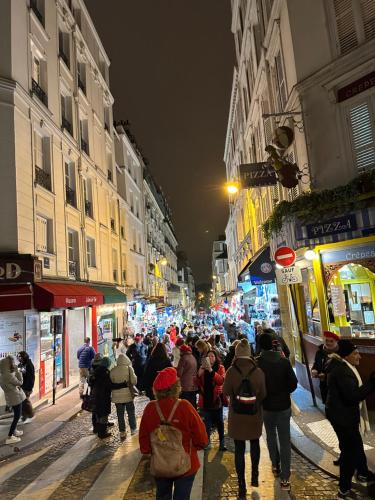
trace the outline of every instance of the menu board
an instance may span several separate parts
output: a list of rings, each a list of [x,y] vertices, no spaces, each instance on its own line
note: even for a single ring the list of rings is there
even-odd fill
[[[24,315],[23,311],[18,311],[16,312],[8,312],[0,313],[0,357],[4,357],[8,355],[14,355],[24,349]]]
[[[331,294],[331,298],[332,302],[333,312],[335,316],[345,316],[346,314],[346,306],[344,292],[343,287],[340,285],[332,285],[330,286]]]

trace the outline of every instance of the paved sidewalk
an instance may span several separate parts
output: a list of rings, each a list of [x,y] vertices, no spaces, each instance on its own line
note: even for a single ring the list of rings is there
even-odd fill
[[[55,405],[49,403],[46,405],[41,405],[36,411],[34,419],[31,423],[17,426],[19,430],[23,430],[24,434],[20,442],[15,445],[5,445],[4,442],[7,436],[12,419],[12,413],[9,418],[0,420],[0,459],[7,457],[20,451],[57,430],[81,410],[81,401],[79,397],[77,388],[71,388],[73,389],[65,393],[58,398]]]

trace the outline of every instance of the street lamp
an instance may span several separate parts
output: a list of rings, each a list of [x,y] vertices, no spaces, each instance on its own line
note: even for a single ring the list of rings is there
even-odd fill
[[[214,274],[212,277],[213,280],[216,280],[217,278],[216,274],[215,276]]]
[[[232,195],[237,193],[239,190],[239,184],[236,182],[230,182],[226,184],[226,189],[228,193]]]
[[[166,266],[167,264],[167,260],[164,256],[160,261],[160,263],[162,266]]]

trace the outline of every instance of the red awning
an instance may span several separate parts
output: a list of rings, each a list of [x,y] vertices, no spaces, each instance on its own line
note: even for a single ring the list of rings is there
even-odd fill
[[[49,310],[53,308],[81,307],[86,306],[99,305],[103,304],[103,294],[88,286],[79,284],[74,284],[52,283],[43,282],[34,285],[34,304],[36,309],[41,310]]]
[[[32,293],[29,285],[0,285],[0,311],[5,311],[26,310],[32,308]]]

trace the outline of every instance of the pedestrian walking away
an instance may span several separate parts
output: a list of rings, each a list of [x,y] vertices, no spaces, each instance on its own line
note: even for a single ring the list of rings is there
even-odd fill
[[[147,359],[147,346],[143,342],[141,334],[137,334],[134,338],[134,343],[130,345],[127,350],[126,354],[131,361],[135,373],[137,377],[137,387],[140,391],[144,391],[143,375],[144,377],[144,370]]]
[[[298,382],[295,373],[288,359],[282,356],[280,352],[273,350],[273,340],[270,334],[264,333],[259,336],[259,342],[261,353],[257,360],[258,365],[265,375],[267,397],[262,401],[264,425],[266,430],[268,450],[272,464],[272,470],[275,477],[280,476],[282,490],[290,491],[291,442],[290,437],[291,401],[290,394],[297,389]]]
[[[196,384],[197,370],[197,362],[194,356],[193,356],[191,347],[185,344],[180,347],[180,358],[177,370],[178,377],[180,378],[182,390],[181,395],[181,399],[187,399],[196,409],[197,403],[196,401],[197,397],[197,390],[198,388]]]
[[[178,399],[181,390],[181,386],[175,368],[170,367],[161,371],[154,381],[153,388],[156,401],[152,401],[146,406],[140,423],[139,436],[140,449],[142,454],[151,455],[151,473],[155,476],[156,488],[156,500],[189,500],[195,476],[200,466],[197,450],[203,449],[207,445],[208,439],[204,424],[196,411],[188,401]]]
[[[357,471],[357,480],[368,485],[375,481],[375,474],[368,469],[367,460],[364,450],[362,436],[369,428],[367,409],[365,399],[375,391],[375,372],[372,372],[368,381],[363,383],[357,368],[361,358],[358,350],[354,343],[349,340],[343,339],[338,341],[338,353],[332,355],[331,367],[328,376],[328,392],[326,404],[326,414],[338,437],[341,454],[340,459],[340,473],[338,498],[351,498],[352,477]]]
[[[235,442],[235,464],[238,481],[238,498],[246,498],[245,457],[246,441],[250,440],[251,468],[251,483],[253,487],[258,487],[259,475],[260,445],[259,440],[262,433],[263,418],[261,405],[266,395],[265,377],[263,372],[251,357],[251,347],[246,339],[242,339],[236,347],[234,362],[226,374],[223,389],[224,394],[229,397],[228,434]],[[247,395],[242,388],[247,388]]]
[[[0,386],[4,392],[6,404],[13,408],[13,418],[5,444],[13,444],[19,442],[24,432],[16,428],[22,413],[22,403],[27,398],[21,387],[23,382],[22,374],[17,367],[13,356],[8,356],[0,360]]]
[[[86,383],[88,379],[90,369],[96,353],[94,349],[90,344],[90,339],[91,338],[87,337],[84,344],[77,350],[77,354],[78,364],[80,376],[79,389],[79,394],[81,398],[84,392],[84,388]]]
[[[166,346],[164,343],[158,343],[152,351],[150,359],[147,361],[144,372],[143,384],[147,396],[150,400],[154,400],[153,385],[154,381],[158,373],[165,368],[172,366],[171,360],[168,356]]]
[[[31,402],[30,397],[33,391],[35,382],[35,369],[33,364],[27,352],[22,351],[18,353],[17,358],[19,362],[18,367],[22,374],[23,378],[23,382],[21,387],[25,394],[26,398],[22,404],[22,421],[25,423],[29,423],[33,420],[34,414],[34,410]]]

